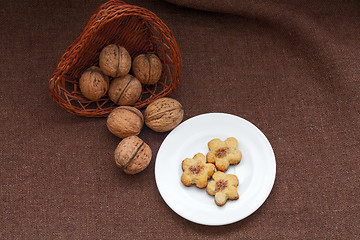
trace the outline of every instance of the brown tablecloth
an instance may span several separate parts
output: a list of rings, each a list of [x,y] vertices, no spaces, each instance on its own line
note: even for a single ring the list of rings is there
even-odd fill
[[[269,198],[257,211],[242,221],[219,227],[203,226],[183,219],[168,207],[157,190],[154,175],[155,158],[159,147],[168,133],[156,133],[145,127],[139,136],[151,146],[154,154],[149,167],[143,172],[134,176],[125,175],[114,163],[113,152],[119,140],[106,129],[105,118],[84,118],[69,114],[53,102],[48,91],[48,82],[66,48],[80,33],[97,7],[104,2],[78,0],[70,1],[1,1],[0,20],[1,142],[0,161],[0,239],[218,239],[358,239],[360,235],[360,170],[359,117],[360,76],[360,1],[341,1],[249,1],[175,1],[182,6],[163,1],[128,0],[128,3],[147,8],[160,17],[174,33],[182,54],[183,68],[180,86],[171,96],[184,104],[185,120],[202,113],[219,112],[230,113],[245,118],[262,130],[272,144],[276,156],[277,172],[275,184]]]

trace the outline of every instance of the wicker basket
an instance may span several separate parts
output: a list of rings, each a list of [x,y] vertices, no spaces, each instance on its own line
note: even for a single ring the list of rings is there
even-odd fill
[[[106,117],[116,105],[111,101],[107,95],[98,101],[91,101],[85,98],[79,90],[78,81],[81,75],[88,67],[99,64],[99,56],[101,49],[112,43],[120,45],[126,48],[129,52],[132,58],[142,53],[154,53],[161,59],[163,66],[163,70],[161,78],[157,84],[143,87],[142,95],[134,107],[140,108],[144,107],[156,99],[166,96],[173,92],[178,86],[181,75],[182,65],[180,53],[177,43],[172,33],[169,29],[155,14],[148,10],[140,7],[127,4],[121,1],[112,0],[101,5],[92,16],[80,36],[67,48],[60,61],[49,82],[49,90],[54,101],[68,112],[81,116],[92,117]]]

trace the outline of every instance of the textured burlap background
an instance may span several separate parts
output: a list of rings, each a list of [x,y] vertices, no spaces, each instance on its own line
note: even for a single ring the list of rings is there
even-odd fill
[[[1,119],[0,184],[0,239],[200,239],[204,238],[253,239],[358,239],[360,234],[360,180],[359,105],[360,85],[360,1],[265,1],[175,1],[183,6],[163,1],[128,0],[129,3],[147,8],[159,16],[174,33],[182,53],[183,73],[179,88],[171,95],[184,105],[186,119],[207,112],[226,112],[248,119],[262,130],[273,146],[277,162],[277,177],[273,190],[265,203],[253,214],[240,222],[220,227],[207,227],[190,222],[175,214],[163,201],[156,187],[154,176],[154,167],[157,150],[168,133],[154,133],[145,127],[140,135],[153,149],[154,156],[150,165],[143,173],[133,176],[125,175],[114,163],[113,152],[119,140],[107,131],[104,118],[98,119],[76,117],[68,113],[54,103],[49,95],[48,82],[66,48],[80,33],[97,7],[105,1],[68,0],[64,1],[1,1],[0,20],[0,115]]]

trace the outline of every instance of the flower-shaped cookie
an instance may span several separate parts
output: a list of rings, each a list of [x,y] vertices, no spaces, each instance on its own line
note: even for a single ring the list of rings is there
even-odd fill
[[[181,177],[181,182],[186,186],[190,186],[195,184],[196,187],[202,189],[206,187],[207,185],[207,180],[210,179],[213,174],[215,170],[215,166],[214,165],[210,163],[206,163],[206,159],[205,157],[202,153],[198,153],[192,158],[186,158],[186,159],[182,161],[182,168],[184,172],[183,173]]]
[[[207,186],[206,191],[209,195],[214,196],[215,196],[215,202],[218,206],[222,206],[226,203],[228,199],[233,200],[237,200],[239,197],[237,190],[238,183],[238,179],[236,175],[230,174],[226,174],[220,171],[218,171],[213,174],[212,179],[213,177],[214,181],[209,182]]]
[[[214,163],[217,169],[217,170],[225,172],[229,167],[231,165],[236,165],[240,163],[242,157],[242,153],[237,148],[238,142],[234,137],[230,137],[223,141],[217,138],[212,140],[208,143],[208,147],[210,151],[209,153],[208,151],[206,158],[207,158],[207,162],[212,163]]]

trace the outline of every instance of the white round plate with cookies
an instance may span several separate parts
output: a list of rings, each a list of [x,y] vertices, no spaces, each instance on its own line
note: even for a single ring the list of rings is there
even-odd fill
[[[193,117],[183,122],[168,134],[160,147],[156,158],[155,169],[155,178],[158,189],[163,199],[171,209],[184,218],[188,220],[199,224],[216,226],[230,224],[241,220],[247,217],[254,212],[264,203],[271,191],[275,180],[276,170],[276,164],[274,152],[266,136],[254,125],[248,121],[240,117],[234,115],[223,113],[208,113]],[[206,189],[200,189],[194,186],[187,187],[181,182],[182,168],[182,161],[186,158],[192,158],[195,154],[200,153],[206,155],[209,151],[207,143],[213,139],[218,138],[223,141],[231,136],[238,140],[238,148],[242,154],[242,159],[238,165],[231,165],[225,173],[236,175],[239,181],[237,189],[239,196],[238,200],[228,200],[225,205],[219,206],[215,204],[214,197],[206,193]]]

